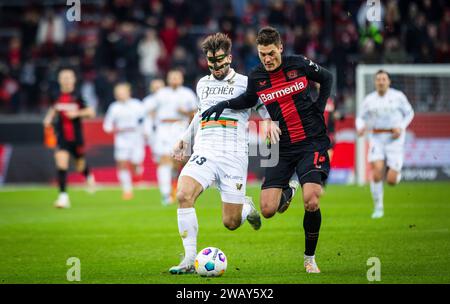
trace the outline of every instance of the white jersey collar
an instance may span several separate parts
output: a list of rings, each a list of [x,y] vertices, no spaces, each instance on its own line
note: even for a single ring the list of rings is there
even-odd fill
[[[236,73],[234,69],[232,68],[230,68],[230,70],[228,74],[225,78],[221,80],[217,80],[213,75],[211,72],[210,76],[210,80],[211,79],[219,81],[228,81],[235,77]]]

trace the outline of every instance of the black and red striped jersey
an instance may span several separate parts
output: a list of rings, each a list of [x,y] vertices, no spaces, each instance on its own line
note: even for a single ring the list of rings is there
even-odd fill
[[[267,72],[262,64],[258,65],[250,74],[248,80],[247,91],[242,95],[229,101],[230,108],[235,109],[254,105],[259,98],[265,105],[273,121],[278,121],[282,133],[280,139],[280,151],[290,149],[294,146],[302,147],[316,139],[322,139],[327,140],[326,127],[323,114],[327,100],[331,92],[332,76],[330,72],[303,56],[294,55],[282,57],[282,64],[275,71]],[[312,97],[312,81],[321,84],[320,93],[315,101]]]
[[[62,93],[53,101],[53,107],[57,113],[57,118],[55,124],[55,130],[57,135],[58,143],[65,142],[74,142],[79,145],[83,145],[83,136],[80,118],[71,119],[65,114],[69,111],[72,111],[82,109],[86,107],[86,105],[84,101],[81,97],[74,93]]]

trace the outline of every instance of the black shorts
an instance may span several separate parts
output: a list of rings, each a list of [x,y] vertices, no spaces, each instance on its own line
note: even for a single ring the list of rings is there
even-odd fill
[[[290,155],[280,155],[280,157],[277,165],[273,167],[267,167],[265,171],[264,180],[261,189],[271,188],[284,188],[289,185],[289,181],[295,171],[302,186],[306,183],[314,183],[324,185],[324,183],[328,177],[330,169],[330,162],[328,152],[329,145],[325,145],[321,147],[318,147],[317,151],[305,150],[301,150],[295,153],[290,153]]]
[[[69,152],[75,159],[79,159],[84,157],[85,153],[84,152],[84,145],[80,144],[76,142],[58,141],[57,145],[56,150],[64,150]]]

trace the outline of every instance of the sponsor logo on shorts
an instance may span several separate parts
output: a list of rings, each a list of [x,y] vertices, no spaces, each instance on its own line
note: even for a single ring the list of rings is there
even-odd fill
[[[242,180],[244,178],[241,176],[225,174],[224,177],[226,179],[238,180]]]
[[[243,185],[244,184],[238,183],[236,183],[236,186],[237,190],[241,190],[241,189]]]

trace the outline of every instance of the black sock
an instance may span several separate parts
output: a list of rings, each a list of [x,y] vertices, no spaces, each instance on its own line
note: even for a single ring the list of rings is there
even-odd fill
[[[88,166],[86,165],[84,170],[83,171],[83,175],[86,177],[84,178],[88,178],[89,174],[90,174],[90,170]]]
[[[66,192],[66,184],[67,174],[67,170],[58,169],[57,173],[58,175],[58,180],[59,190],[62,194],[62,192]]]
[[[317,211],[311,212],[305,210],[303,225],[305,232],[305,255],[312,256],[315,254],[315,250],[318,242],[319,233],[321,222],[321,213],[319,208]]]

